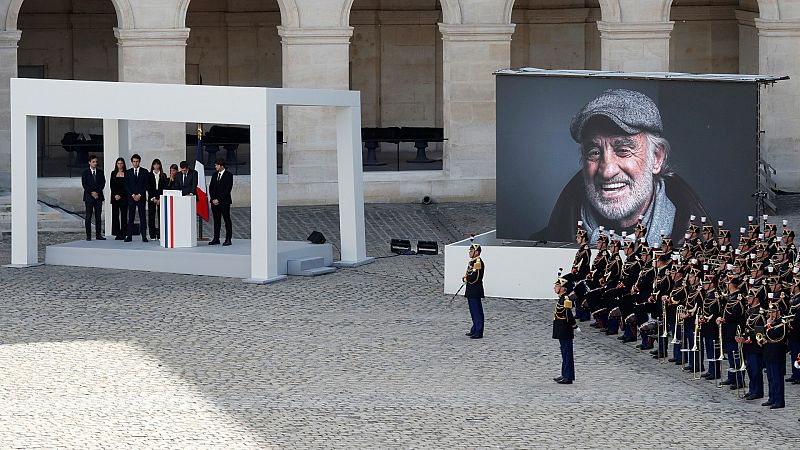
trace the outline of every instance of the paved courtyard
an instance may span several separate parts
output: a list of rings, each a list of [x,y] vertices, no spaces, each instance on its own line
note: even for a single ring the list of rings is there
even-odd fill
[[[481,342],[465,338],[470,318],[464,301],[442,294],[443,256],[389,256],[388,240],[393,237],[450,242],[494,227],[494,204],[471,205],[367,205],[368,254],[386,257],[366,266],[312,279],[294,278],[269,286],[247,285],[235,279],[43,266],[22,270],[0,268],[0,448],[716,448],[790,447],[797,444],[800,412],[800,386],[787,386],[787,408],[769,411],[707,381],[694,381],[671,365],[657,363],[646,354],[587,328],[575,342],[577,381],[573,386],[557,385],[550,379],[559,374],[558,344],[551,338],[552,302],[486,299],[486,336]],[[336,242],[338,223],[335,206],[279,208],[279,236],[285,239],[303,239],[314,229]],[[46,235],[40,245],[76,239],[80,235]],[[10,239],[0,240],[0,263],[10,261]],[[236,210],[236,224],[246,221],[247,210]],[[240,226],[235,237],[247,237],[250,227]]]

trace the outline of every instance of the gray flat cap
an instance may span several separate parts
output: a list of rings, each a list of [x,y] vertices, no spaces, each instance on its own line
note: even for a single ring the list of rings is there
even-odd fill
[[[657,106],[649,97],[639,92],[622,89],[614,89],[606,91],[588,103],[572,120],[570,127],[570,133],[575,142],[580,143],[585,124],[592,118],[599,115],[606,117],[627,133],[631,135],[646,131],[659,135],[663,133],[663,125],[660,113]]]

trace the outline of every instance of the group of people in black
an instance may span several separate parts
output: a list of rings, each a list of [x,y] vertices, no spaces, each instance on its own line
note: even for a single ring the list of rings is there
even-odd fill
[[[112,209],[112,232],[116,240],[132,241],[133,234],[141,234],[142,242],[160,238],[159,219],[161,196],[165,190],[178,190],[185,196],[197,196],[198,174],[186,161],[170,165],[168,173],[164,172],[160,159],[153,159],[149,170],[140,166],[141,158],[137,153],[130,157],[131,167],[127,167],[124,158],[118,158],[115,162],[114,170],[110,176],[110,201]],[[208,190],[214,221],[214,238],[208,245],[220,244],[221,221],[225,220],[226,230],[226,238],[222,245],[231,245],[232,229],[230,210],[232,202],[231,193],[233,185],[233,175],[226,170],[225,160],[220,159],[215,162],[215,172],[209,183]],[[94,216],[95,230],[95,239],[104,241],[101,224],[101,217],[106,179],[102,170],[98,168],[98,158],[93,155],[89,157],[88,168],[82,173],[83,198],[86,208],[85,225],[87,242],[92,240],[91,225]],[[138,232],[135,221],[137,210],[139,215]]]
[[[800,275],[797,248],[794,243],[795,233],[784,220],[781,235],[765,214],[759,220],[749,217],[747,226],[740,228],[739,245],[732,245],[730,232],[721,221],[714,227],[701,218],[699,225],[692,216],[681,246],[674,249],[671,237],[663,236],[659,247],[651,247],[646,240],[647,228],[639,221],[632,235],[615,235],[613,230],[601,230],[593,258],[587,234],[580,221],[577,226],[576,241],[580,247],[568,274],[559,274],[554,286],[558,299],[554,314],[553,337],[562,340],[562,375],[555,380],[564,385],[575,379],[572,357],[572,336],[580,321],[595,321],[590,325],[609,335],[617,335],[621,343],[638,342],[637,348],[651,351],[653,358],[666,360],[701,378],[738,390],[743,398],[750,401],[765,397],[763,374],[766,370],[768,390],[762,405],[774,409],[783,408],[785,384],[800,385]],[[788,351],[791,374],[785,380]]]

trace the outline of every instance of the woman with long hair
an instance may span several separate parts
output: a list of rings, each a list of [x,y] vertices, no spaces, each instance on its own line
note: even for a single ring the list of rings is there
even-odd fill
[[[160,208],[160,196],[162,195],[167,183],[167,176],[163,173],[161,161],[157,158],[152,161],[150,172],[150,177],[148,181],[147,195],[148,201],[148,224],[150,239],[158,239],[160,235],[158,227],[158,215]]]
[[[127,212],[128,208],[127,195],[125,184],[125,178],[126,164],[124,159],[120,157],[116,160],[114,169],[110,176],[110,185],[111,195],[110,202],[112,206],[112,232],[115,236],[115,240],[124,240],[127,235]]]

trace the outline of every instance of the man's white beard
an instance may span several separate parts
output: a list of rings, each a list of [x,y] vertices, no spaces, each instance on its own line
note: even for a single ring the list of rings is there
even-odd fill
[[[621,172],[611,180],[603,180],[603,183],[626,183],[629,187],[632,194],[628,197],[615,202],[606,202],[602,200],[602,188],[598,188],[594,183],[585,182],[585,188],[586,196],[594,209],[604,218],[610,221],[621,221],[632,216],[641,210],[652,194],[654,186],[653,184],[652,169],[655,163],[654,155],[648,151],[648,158],[644,174],[637,180],[633,180]]]

